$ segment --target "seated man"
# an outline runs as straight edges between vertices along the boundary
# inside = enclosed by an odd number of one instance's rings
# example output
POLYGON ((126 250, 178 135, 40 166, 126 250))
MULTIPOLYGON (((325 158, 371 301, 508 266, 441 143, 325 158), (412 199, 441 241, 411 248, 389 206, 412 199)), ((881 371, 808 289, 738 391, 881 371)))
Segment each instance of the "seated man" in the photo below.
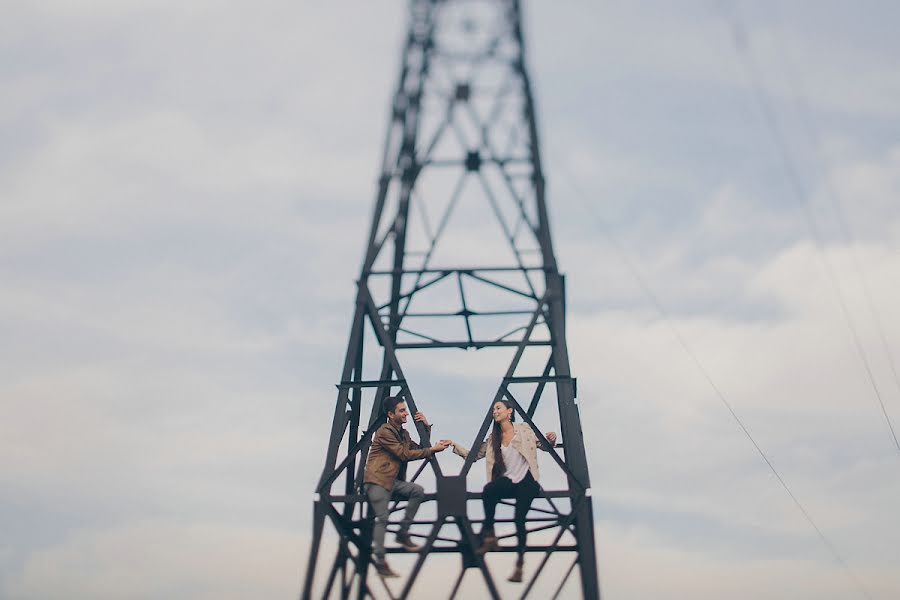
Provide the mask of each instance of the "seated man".
MULTIPOLYGON (((408 531, 424 495, 424 489, 418 484, 404 481, 407 461, 426 458, 447 448, 451 443, 445 439, 426 449, 412 441, 410 435, 403 427, 409 414, 405 402, 399 397, 390 397, 385 400, 386 422, 374 433, 365 468, 364 490, 373 508, 376 520, 373 534, 374 566, 381 577, 398 577, 387 564, 385 557, 384 539, 389 515, 388 506, 391 498, 407 499, 408 503, 396 539, 406 550, 413 552, 421 549, 410 538, 408 531)), ((414 419, 430 429, 430 425, 423 413, 417 412, 414 419)))

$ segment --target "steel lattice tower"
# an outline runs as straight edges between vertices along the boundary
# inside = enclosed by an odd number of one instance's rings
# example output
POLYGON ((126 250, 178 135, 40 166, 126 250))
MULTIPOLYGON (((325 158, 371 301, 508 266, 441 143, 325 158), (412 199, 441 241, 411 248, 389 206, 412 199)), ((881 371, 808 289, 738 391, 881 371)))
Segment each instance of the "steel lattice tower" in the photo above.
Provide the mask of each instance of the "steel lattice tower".
MULTIPOLYGON (((399 80, 393 100, 373 218, 358 283, 355 310, 340 381, 325 465, 316 488, 312 540, 302 598, 359 598, 548 596, 562 592, 599 599, 589 475, 576 397, 576 380, 571 376, 565 332, 565 294, 550 235, 534 103, 526 65, 519 0, 412 0, 399 80), (474 552, 481 512, 480 491, 482 477, 467 479, 475 453, 471 452, 458 474, 446 474, 449 451, 422 462, 411 478, 424 484, 428 494, 412 530, 424 547, 419 554, 408 554, 403 578, 388 585, 371 569, 372 516, 361 487, 371 435, 381 423, 380 407, 385 396, 402 394, 412 412, 428 408, 405 376, 400 357, 422 353, 451 363, 447 348, 502 354, 495 395, 473 400, 470 425, 485 416, 470 447, 475 448, 489 435, 491 405, 502 397, 514 403, 516 417, 528 423, 546 444, 542 431, 560 431, 560 443, 542 456, 542 492, 528 516, 528 565, 526 582, 515 587, 492 576, 491 564, 510 560, 515 549, 507 544, 482 558, 474 552), (337 533, 336 554, 323 556, 323 535, 337 533)), ((498 513, 498 536, 512 539, 511 520, 498 513)), ((427 429, 415 423, 423 447, 431 443, 427 429)), ((403 549, 387 548, 394 561, 403 549)))

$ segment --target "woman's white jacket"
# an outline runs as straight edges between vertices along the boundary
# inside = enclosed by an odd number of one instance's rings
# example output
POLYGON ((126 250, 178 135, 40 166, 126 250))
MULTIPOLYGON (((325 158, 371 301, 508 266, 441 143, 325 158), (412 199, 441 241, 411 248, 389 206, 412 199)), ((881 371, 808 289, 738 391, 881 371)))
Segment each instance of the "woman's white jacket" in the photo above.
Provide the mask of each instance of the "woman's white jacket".
MULTIPOLYGON (((531 427, 526 423, 517 423, 512 423, 516 433, 511 442, 512 447, 521 453, 528 463, 530 471, 535 481, 539 482, 539 471, 536 451, 540 443, 531 427)), ((479 460, 486 457, 487 481, 491 481, 495 459, 492 441, 493 433, 481 445, 475 460, 479 460)), ((454 453, 464 458, 468 456, 469 450, 458 444, 454 444, 454 453)))

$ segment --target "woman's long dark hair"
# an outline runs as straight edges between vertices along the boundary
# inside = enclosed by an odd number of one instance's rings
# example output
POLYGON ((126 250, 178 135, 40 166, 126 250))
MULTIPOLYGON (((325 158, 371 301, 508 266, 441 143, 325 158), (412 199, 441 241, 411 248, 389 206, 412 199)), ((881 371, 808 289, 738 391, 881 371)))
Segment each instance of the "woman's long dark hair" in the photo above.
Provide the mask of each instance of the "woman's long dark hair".
MULTIPOLYGON (((494 458, 494 462, 492 472, 492 479, 495 480, 505 475, 506 468, 501 449, 502 430, 498 422, 494 419, 492 436, 491 440, 494 458)), ((503 403, 506 408, 512 408, 512 404, 504 399, 496 401, 503 403)), ((513 412, 510 419, 511 421, 514 419, 515 413, 513 412)))

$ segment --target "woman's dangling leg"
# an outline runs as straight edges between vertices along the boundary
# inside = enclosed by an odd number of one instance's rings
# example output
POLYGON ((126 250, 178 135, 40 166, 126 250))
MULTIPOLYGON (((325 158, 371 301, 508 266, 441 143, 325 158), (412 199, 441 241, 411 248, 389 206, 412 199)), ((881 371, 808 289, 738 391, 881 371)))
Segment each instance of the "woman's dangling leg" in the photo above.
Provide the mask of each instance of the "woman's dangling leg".
POLYGON ((523 582, 524 555, 527 539, 526 519, 533 500, 540 491, 540 487, 529 472, 523 480, 514 486, 515 497, 516 501, 514 518, 517 537, 517 561, 513 572, 507 580, 511 582, 523 582))
POLYGON ((526 518, 534 499, 540 491, 540 487, 529 472, 523 480, 515 485, 515 497, 516 501, 514 518, 517 536, 517 549, 518 559, 517 564, 522 564, 527 540, 526 518))
POLYGON ((493 480, 485 485, 482 492, 482 499, 484 508, 485 516, 483 531, 493 530, 495 521, 496 506, 503 497, 507 497, 511 491, 512 485, 511 481, 506 477, 502 477, 493 480))
POLYGON ((482 493, 482 499, 484 507, 485 518, 481 533, 482 541, 482 545, 477 551, 482 554, 495 548, 497 544, 496 536, 494 534, 494 528, 496 507, 502 497, 509 497, 513 491, 513 484, 506 476, 493 480, 484 486, 482 493))

